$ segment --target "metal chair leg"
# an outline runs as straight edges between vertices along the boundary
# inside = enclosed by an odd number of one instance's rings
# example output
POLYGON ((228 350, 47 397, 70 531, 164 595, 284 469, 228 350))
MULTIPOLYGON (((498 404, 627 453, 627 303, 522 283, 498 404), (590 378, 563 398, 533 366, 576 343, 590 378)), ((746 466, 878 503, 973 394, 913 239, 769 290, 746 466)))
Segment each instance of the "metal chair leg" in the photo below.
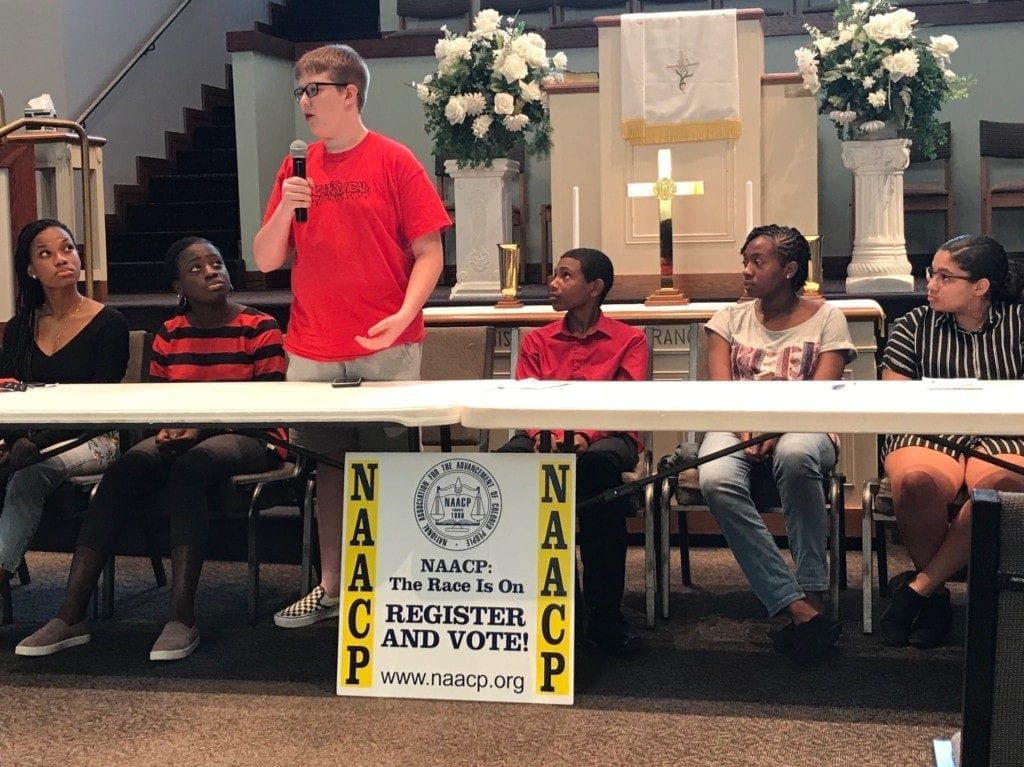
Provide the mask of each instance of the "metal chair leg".
POLYGON ((100 616, 104 619, 109 619, 113 616, 114 606, 115 578, 115 559, 114 555, 110 555, 105 563, 103 573, 101 577, 101 585, 98 602, 100 602, 100 616))
POLYGON ((678 529, 680 556, 680 563, 682 582, 684 586, 692 586, 691 568, 689 548, 687 515, 685 507, 680 507, 678 513, 678 529))
POLYGON ((258 531, 260 517, 258 509, 252 508, 249 513, 247 534, 248 542, 248 555, 247 559, 249 580, 248 596, 248 617, 250 625, 257 623, 260 583, 259 576, 258 531))
POLYGON ((644 489, 644 515, 645 531, 644 535, 645 579, 645 598, 646 620, 647 626, 651 628, 655 627, 656 611, 656 599, 658 588, 658 576, 657 557, 658 541, 656 540, 654 498, 654 484, 648 484, 644 489))
POLYGON ((0 584, 0 625, 6 625, 13 622, 13 605, 11 589, 9 579, 0 584))
POLYGON ((17 568, 17 574, 22 585, 28 585, 31 581, 30 573, 26 562, 23 557, 17 568))
POLYGON ((881 521, 875 524, 876 535, 874 543, 877 554, 879 587, 879 594, 883 597, 890 597, 889 581, 887 559, 887 542, 885 528, 881 521))
POLYGON ((871 634, 873 630, 873 568, 872 555, 873 509, 874 499, 878 491, 879 485, 879 479, 871 479, 864 483, 862 498, 861 537, 862 541, 862 629, 864 634, 871 634))
POLYGON ((661 562, 660 582, 661 600, 661 617, 667 619, 669 616, 669 604, 671 585, 670 515, 671 495, 671 481, 667 479, 662 481, 660 499, 660 512, 659 551, 661 562))
POLYGON ((154 575, 155 582, 158 587, 163 587, 167 585, 168 581, 162 558, 159 554, 151 553, 149 557, 154 575))
POLYGON ((829 503, 831 528, 829 532, 829 584, 830 608, 831 617, 836 621, 839 617, 839 592, 845 578, 844 515, 845 511, 844 506, 843 478, 839 475, 834 475, 830 483, 829 494, 829 503))
POLYGON ((303 505, 302 528, 302 547, 300 571, 301 582, 300 587, 301 595, 307 594, 313 589, 312 564, 313 530, 314 518, 315 488, 315 476, 311 474, 307 479, 303 505))

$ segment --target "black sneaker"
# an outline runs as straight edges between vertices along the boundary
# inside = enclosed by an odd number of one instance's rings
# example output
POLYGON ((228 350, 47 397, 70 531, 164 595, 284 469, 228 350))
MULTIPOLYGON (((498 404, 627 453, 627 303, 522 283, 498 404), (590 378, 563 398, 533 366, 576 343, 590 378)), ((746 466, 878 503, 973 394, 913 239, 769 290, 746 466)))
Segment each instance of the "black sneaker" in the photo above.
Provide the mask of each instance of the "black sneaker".
POLYGON ((928 598, 919 594, 910 587, 909 583, 913 576, 912 572, 906 580, 894 590, 892 600, 888 608, 883 614, 879 622, 879 635, 888 645, 896 647, 903 647, 907 645, 912 628, 928 598))
POLYGON ((942 587, 930 596, 921 608, 916 620, 908 635, 908 643, 912 646, 922 649, 934 648, 943 644, 952 624, 952 609, 949 588, 942 587))
POLYGON ((842 624, 823 614, 819 614, 810 620, 794 626, 792 632, 793 644, 790 656, 798 663, 805 663, 822 657, 834 646, 842 632, 842 624))
POLYGON ((593 613, 588 622, 587 639, 603 652, 609 655, 620 656, 625 656, 637 653, 642 647, 641 637, 635 633, 620 612, 610 613, 593 613))
POLYGON ((791 654, 795 643, 795 624, 791 621, 781 627, 769 630, 767 634, 770 641, 775 650, 782 654, 791 654))

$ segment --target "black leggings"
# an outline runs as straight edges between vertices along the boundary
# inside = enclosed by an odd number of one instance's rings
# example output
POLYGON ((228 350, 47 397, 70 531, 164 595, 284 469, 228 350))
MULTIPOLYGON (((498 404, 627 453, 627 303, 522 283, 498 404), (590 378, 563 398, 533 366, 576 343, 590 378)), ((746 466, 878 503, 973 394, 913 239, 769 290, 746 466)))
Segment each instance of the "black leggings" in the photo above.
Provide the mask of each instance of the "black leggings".
MULTIPOLYGON (((583 594, 588 609, 593 613, 611 613, 619 610, 624 590, 627 535, 625 518, 632 510, 630 497, 611 502, 591 505, 578 514, 578 539, 583 567, 583 594)), ((577 500, 584 500, 622 483, 621 473, 635 469, 637 460, 637 450, 634 442, 624 434, 614 433, 597 440, 577 457, 577 500)), ((514 437, 497 452, 533 452, 533 438, 521 434, 514 437)))
POLYGON ((170 513, 170 547, 189 546, 204 551, 209 537, 209 493, 233 475, 267 471, 279 465, 280 459, 257 439, 239 434, 226 433, 207 438, 179 455, 158 448, 153 437, 144 440, 133 447, 106 471, 83 521, 77 544, 104 554, 110 553, 132 510, 154 506, 170 513))

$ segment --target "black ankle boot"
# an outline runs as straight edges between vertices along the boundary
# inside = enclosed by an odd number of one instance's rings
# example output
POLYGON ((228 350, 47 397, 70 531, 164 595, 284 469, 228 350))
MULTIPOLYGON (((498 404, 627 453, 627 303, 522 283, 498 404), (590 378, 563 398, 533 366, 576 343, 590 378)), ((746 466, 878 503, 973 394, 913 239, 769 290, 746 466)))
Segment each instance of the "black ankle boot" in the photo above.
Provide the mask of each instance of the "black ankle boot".
POLYGON ((789 653, 793 660, 799 663, 806 663, 817 659, 828 653, 838 640, 842 632, 842 625, 828 616, 820 613, 810 620, 793 626, 792 635, 792 648, 789 653))
POLYGON ((640 636, 634 632, 632 628, 619 611, 611 611, 595 610, 590 615, 587 628, 587 639, 603 652, 609 655, 621 656, 634 654, 641 649, 642 641, 640 636))
POLYGON ((911 631, 921 611, 928 599, 914 591, 908 583, 914 578, 914 573, 909 573, 910 577, 894 589, 891 604, 882 616, 879 625, 879 633, 882 639, 891 646, 898 647, 903 647, 908 644, 911 631))
POLYGON ((912 646, 923 649, 936 647, 943 644, 952 624, 952 609, 949 589, 943 586, 929 597, 922 607, 913 626, 909 632, 908 643, 912 646))

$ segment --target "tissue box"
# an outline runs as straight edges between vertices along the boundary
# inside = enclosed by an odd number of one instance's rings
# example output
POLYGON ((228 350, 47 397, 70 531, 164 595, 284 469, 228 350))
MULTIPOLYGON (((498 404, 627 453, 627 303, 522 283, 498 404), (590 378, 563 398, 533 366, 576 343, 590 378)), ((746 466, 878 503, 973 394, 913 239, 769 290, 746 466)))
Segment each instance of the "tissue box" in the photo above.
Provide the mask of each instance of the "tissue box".
MULTIPOLYGON (((24 109, 24 116, 27 118, 56 118, 57 116, 54 110, 50 109, 24 109)), ((59 129, 52 127, 41 127, 31 126, 25 129, 28 130, 39 130, 56 131, 59 129)))

